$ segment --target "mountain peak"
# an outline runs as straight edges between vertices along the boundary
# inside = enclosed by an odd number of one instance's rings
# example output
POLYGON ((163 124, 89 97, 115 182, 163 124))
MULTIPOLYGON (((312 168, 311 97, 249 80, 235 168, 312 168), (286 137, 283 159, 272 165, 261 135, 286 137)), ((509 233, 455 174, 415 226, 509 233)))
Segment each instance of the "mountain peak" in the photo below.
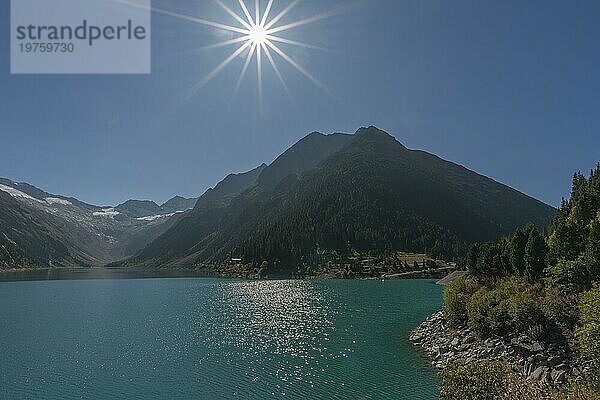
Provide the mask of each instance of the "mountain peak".
POLYGON ((241 173, 234 173, 227 176, 213 188, 209 189, 201 196, 196 204, 196 208, 203 208, 210 204, 218 203, 219 204, 227 204, 231 197, 238 195, 251 187, 255 184, 258 177, 266 167, 267 165, 264 163, 259 166, 249 171, 241 173))
POLYGON ((158 206, 154 201, 150 200, 144 200, 130 199, 123 203, 117 206, 117 207, 126 206, 139 205, 143 205, 158 206))
POLYGON ((160 207, 164 213, 172 213, 184 211, 193 208, 197 202, 197 198, 187 198, 177 195, 170 199, 166 202, 161 205, 160 207))
POLYGON ((173 197, 169 200, 185 200, 187 199, 181 196, 177 195, 173 197))
POLYGON ((133 218, 139 218, 154 215, 162 214, 162 209, 154 201, 146 200, 129 200, 115 207, 115 210, 123 214, 133 218))
POLYGON ((355 134, 358 135, 374 134, 378 134, 392 137, 391 136, 390 134, 380 129, 375 126, 372 125, 368 127, 362 127, 357 130, 355 134))
POLYGON ((352 138, 352 135, 337 133, 326 135, 318 132, 314 132, 301 139, 283 153, 276 159, 263 171, 258 179, 259 186, 268 187, 273 187, 280 181, 290 175, 296 175, 298 176, 315 167, 322 161, 343 148, 352 138))
POLYGON ((362 127, 357 130, 354 136, 355 140, 362 141, 368 143, 381 143, 387 145, 395 146, 399 146, 404 149, 407 148, 399 142, 396 138, 385 131, 373 126, 368 127, 362 127))

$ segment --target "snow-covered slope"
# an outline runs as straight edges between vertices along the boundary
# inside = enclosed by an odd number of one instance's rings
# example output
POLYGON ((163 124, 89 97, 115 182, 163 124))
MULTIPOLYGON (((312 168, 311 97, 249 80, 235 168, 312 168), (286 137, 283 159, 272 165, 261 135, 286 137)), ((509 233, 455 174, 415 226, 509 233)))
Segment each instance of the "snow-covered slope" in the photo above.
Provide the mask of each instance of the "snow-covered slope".
MULTIPOLYGON (((164 211, 158 206, 149 208, 147 213, 136 213, 122 205, 114 207, 103 207, 87 204, 76 199, 48 193, 26 183, 18 183, 0 177, 0 191, 10 196, 15 201, 9 201, 8 197, 4 196, 5 201, 0 211, 0 233, 9 246, 21 246, 27 254, 27 243, 19 243, 20 234, 30 226, 33 228, 32 222, 20 224, 15 228, 19 218, 27 212, 31 214, 30 222, 33 218, 43 226, 42 230, 51 232, 52 238, 61 243, 68 249, 69 263, 96 265, 103 265, 132 255, 160 235, 178 219, 185 209, 164 211)), ((145 202, 131 201, 123 204, 134 205, 145 204, 145 202)), ((57 259, 54 264, 61 264, 57 259)))

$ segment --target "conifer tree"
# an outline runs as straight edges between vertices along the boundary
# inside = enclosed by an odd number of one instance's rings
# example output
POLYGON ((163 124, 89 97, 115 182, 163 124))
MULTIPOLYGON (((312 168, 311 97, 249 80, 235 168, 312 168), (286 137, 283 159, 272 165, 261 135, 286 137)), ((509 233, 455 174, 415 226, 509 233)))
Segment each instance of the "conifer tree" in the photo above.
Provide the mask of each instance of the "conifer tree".
POLYGON ((471 247, 468 253, 467 258, 466 266, 468 271, 474 274, 479 274, 481 271, 478 270, 478 261, 480 246, 476 244, 471 247))
POLYGON ((479 249, 479 253, 477 261, 476 270, 479 274, 486 274, 497 275, 502 272, 502 268, 501 259, 498 247, 495 243, 486 243, 481 245, 479 249))
POLYGON ((547 245, 544 239, 534 227, 530 232, 525 251, 525 276, 531 281, 536 281, 543 277, 545 265, 545 258, 548 251, 547 245))
POLYGON ((590 276, 593 281, 600 281, 600 223, 597 219, 592 222, 590 229, 590 232, 587 243, 586 248, 586 257, 585 257, 588 270, 590 276))
POLYGON ((511 237, 503 237, 499 243, 500 261, 503 274, 512 274, 513 271, 511 261, 511 237))
POLYGON ((575 260, 581 253, 585 244, 584 232, 575 225, 564 222, 559 222, 555 229, 554 235, 553 250, 557 258, 563 258, 569 260, 575 260))
POLYGON ((528 239, 522 229, 518 228, 514 234, 511 240, 510 253, 510 260, 512 267, 514 273, 523 276, 525 273, 525 250, 527 243, 528 239))

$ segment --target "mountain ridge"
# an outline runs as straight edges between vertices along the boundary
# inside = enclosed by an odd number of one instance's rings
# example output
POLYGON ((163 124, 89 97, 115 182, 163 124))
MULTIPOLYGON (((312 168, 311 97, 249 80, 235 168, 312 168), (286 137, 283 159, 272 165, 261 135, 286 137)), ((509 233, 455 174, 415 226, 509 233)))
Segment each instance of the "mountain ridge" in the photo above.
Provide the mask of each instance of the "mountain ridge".
POLYGON ((100 266, 133 255, 169 227, 188 207, 167 213, 157 206, 146 212, 139 213, 140 206, 156 203, 131 200, 117 207, 96 206, 85 203, 75 198, 52 194, 27 183, 18 183, 6 178, 0 178, 0 240, 0 269, 93 266, 100 266))
POLYGON ((190 213, 129 261, 126 265, 149 266, 193 266, 215 268, 233 258, 255 266, 263 261, 280 266, 315 265, 337 257, 338 261, 354 252, 383 255, 398 250, 423 251, 456 258, 472 241, 492 239, 506 233, 516 225, 528 223, 545 224, 555 212, 553 208, 505 185, 428 153, 408 149, 389 134, 374 127, 360 128, 354 135, 325 135, 312 133, 287 150, 262 172, 255 185, 231 200, 228 206, 217 211, 190 213), (313 141, 330 145, 328 150, 314 154, 313 141), (277 172, 276 165, 285 165, 277 172), (298 162, 307 157, 306 163, 298 162))
POLYGON ((327 135, 315 131, 299 140, 268 165, 263 163, 250 171, 228 175, 198 198, 173 197, 161 205, 149 200, 130 200, 113 207, 94 206, 70 197, 53 195, 31 185, 0 178, 0 189, 6 209, 0 208, 0 269, 4 260, 20 258, 29 251, 40 254, 27 237, 38 237, 55 256, 25 262, 28 266, 40 261, 43 266, 112 265, 147 267, 186 267, 218 269, 235 259, 252 268, 266 261, 274 272, 297 274, 307 268, 331 264, 344 265, 357 258, 373 258, 392 263, 396 251, 422 252, 449 259, 458 258, 469 243, 494 239, 527 222, 544 226, 554 213, 555 209, 508 186, 427 152, 409 149, 388 133, 372 126, 358 129, 355 134, 334 133, 327 135), (31 223, 32 218, 22 217, 27 213, 41 221, 41 225, 31 223), (14 226, 19 226, 24 236, 15 235, 14 226))

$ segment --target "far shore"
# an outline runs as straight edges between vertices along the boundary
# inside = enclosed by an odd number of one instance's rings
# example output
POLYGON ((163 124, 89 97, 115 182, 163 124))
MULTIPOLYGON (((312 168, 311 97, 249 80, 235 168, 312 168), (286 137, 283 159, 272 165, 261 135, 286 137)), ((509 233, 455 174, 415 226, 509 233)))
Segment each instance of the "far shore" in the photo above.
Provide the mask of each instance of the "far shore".
POLYGON ((154 278, 201 277, 259 280, 296 279, 348 279, 361 280, 440 279, 452 275, 455 269, 443 268, 435 268, 389 275, 371 276, 338 276, 334 274, 322 274, 307 276, 296 276, 284 274, 275 274, 260 276, 256 274, 236 273, 229 273, 212 269, 200 268, 140 268, 106 266, 102 267, 75 267, 53 268, 9 269, 0 270, 0 281, 39 280, 53 280, 100 279, 154 278))

